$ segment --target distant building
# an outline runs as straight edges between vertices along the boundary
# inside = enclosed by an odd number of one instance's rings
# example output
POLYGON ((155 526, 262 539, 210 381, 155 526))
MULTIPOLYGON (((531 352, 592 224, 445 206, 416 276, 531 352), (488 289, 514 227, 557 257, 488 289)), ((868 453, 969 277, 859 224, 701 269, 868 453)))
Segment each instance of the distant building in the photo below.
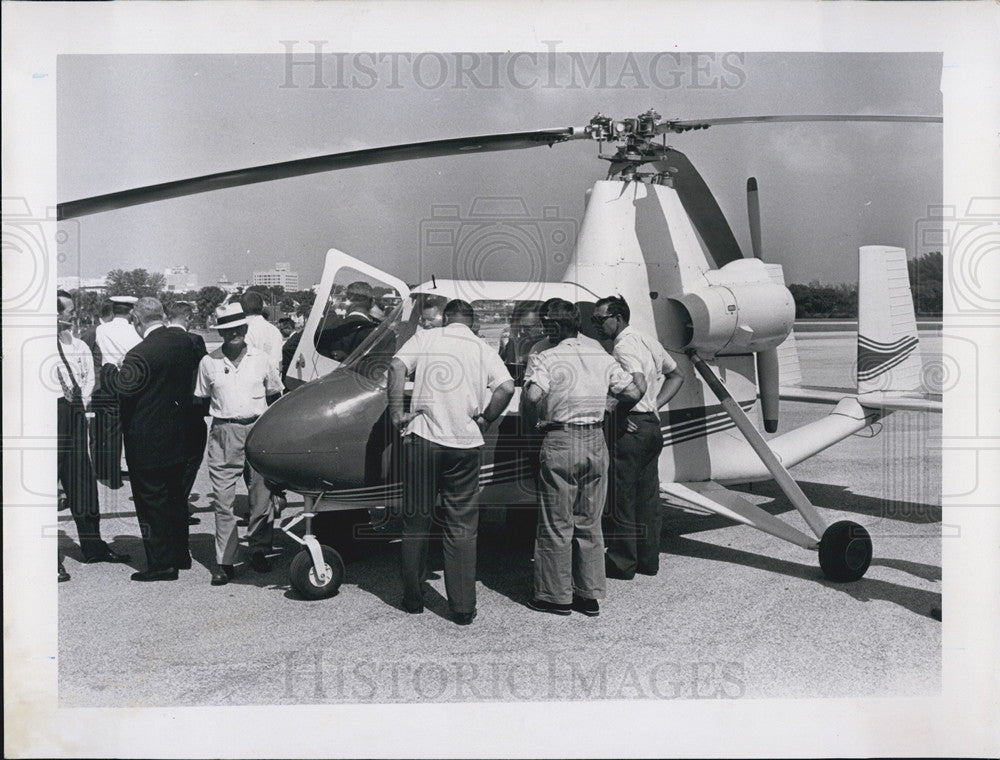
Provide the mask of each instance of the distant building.
POLYGON ((194 290, 198 290, 197 275, 190 272, 188 266, 177 266, 164 269, 165 286, 165 290, 179 292, 194 290))
POLYGON ((287 262, 277 262, 273 270, 254 272, 252 278, 252 285, 256 285, 268 287, 279 286, 283 287, 287 291, 295 291, 299 289, 299 277, 297 272, 290 271, 290 264, 287 262))
POLYGON ((244 287, 243 283, 230 281, 224 273, 216 283, 216 286, 228 293, 232 293, 244 287))
POLYGON ((106 277, 92 278, 82 278, 78 276, 68 276, 66 277, 57 278, 56 283, 57 288, 68 291, 81 290, 91 291, 101 293, 107 288, 106 277))

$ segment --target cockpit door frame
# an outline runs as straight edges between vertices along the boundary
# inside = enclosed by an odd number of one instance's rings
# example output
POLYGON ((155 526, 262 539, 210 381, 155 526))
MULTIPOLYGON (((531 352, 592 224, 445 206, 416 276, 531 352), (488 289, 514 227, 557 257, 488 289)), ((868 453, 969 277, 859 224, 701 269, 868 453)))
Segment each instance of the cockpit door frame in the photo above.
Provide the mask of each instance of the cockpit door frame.
POLYGON ((404 282, 381 270, 336 249, 330 249, 326 255, 323 273, 313 306, 308 317, 300 340, 285 378, 286 385, 291 389, 327 374, 340 366, 341 362, 322 355, 316 350, 315 335, 321 325, 333 287, 341 270, 349 268, 364 276, 395 289, 403 300, 404 310, 408 307, 410 290, 404 282))

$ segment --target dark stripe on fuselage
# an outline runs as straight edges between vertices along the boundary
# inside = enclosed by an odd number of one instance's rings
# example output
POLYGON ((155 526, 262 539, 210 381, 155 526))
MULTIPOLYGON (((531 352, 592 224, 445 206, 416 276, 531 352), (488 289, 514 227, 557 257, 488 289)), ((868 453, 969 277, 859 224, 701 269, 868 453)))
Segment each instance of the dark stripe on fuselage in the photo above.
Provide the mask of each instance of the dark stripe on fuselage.
MULTIPOLYGON (((707 407, 688 408, 661 413, 661 422, 668 423, 661 426, 665 447, 688 442, 734 427, 734 423, 720 404, 707 407)), ((356 504, 361 507, 399 500, 402 496, 402 482, 397 482, 333 491, 324 494, 325 499, 344 504, 356 504)), ((517 458, 500 464, 488 463, 481 468, 480 487, 494 486, 515 482, 531 475, 531 465, 526 458, 517 458)), ((744 411, 749 411, 755 403, 756 398, 739 403, 744 411)))

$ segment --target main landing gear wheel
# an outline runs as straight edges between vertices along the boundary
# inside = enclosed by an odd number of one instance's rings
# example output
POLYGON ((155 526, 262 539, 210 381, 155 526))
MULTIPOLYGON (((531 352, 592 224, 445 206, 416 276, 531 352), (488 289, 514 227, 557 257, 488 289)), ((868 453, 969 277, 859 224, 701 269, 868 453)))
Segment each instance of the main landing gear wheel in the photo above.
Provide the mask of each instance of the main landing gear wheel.
POLYGON ((289 571, 291 584, 306 599, 315 600, 328 598, 336 594, 344 578, 345 568, 342 558, 336 551, 325 545, 321 545, 321 549, 328 579, 325 583, 321 582, 316 572, 310 552, 306 549, 299 552, 292 560, 289 571))
POLYGON ((848 582, 860 579, 865 573, 870 565, 873 553, 872 541, 867 531, 859 524, 847 520, 834 523, 825 530, 819 545, 819 560, 822 571, 829 580, 840 582, 848 582))

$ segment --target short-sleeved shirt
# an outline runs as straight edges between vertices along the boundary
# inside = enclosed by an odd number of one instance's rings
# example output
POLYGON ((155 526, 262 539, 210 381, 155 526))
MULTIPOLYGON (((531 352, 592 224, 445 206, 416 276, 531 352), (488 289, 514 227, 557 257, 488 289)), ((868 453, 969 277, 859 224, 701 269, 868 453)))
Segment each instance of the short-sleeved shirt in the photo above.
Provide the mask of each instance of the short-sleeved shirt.
POLYGON ((658 341, 650 339, 630 326, 626 326, 615 339, 612 356, 630 373, 642 373, 646 382, 646 389, 644 395, 631 411, 638 413, 658 412, 656 400, 664 375, 675 370, 677 366, 675 362, 658 341))
POLYGON ((102 356, 102 360, 105 364, 112 363, 120 368, 126 354, 143 340, 126 317, 116 316, 109 322, 98 325, 95 332, 96 342, 102 356))
POLYGON ((414 373, 414 387, 410 411, 418 414, 403 431, 403 435, 413 434, 450 448, 473 448, 483 445, 484 439, 474 418, 485 410, 495 389, 512 378, 499 355, 464 324, 454 323, 443 327, 417 331, 399 350, 394 357, 403 363, 409 373, 414 373))
POLYGON ((248 349, 253 349, 264 354, 269 357, 279 371, 282 363, 282 350, 284 339, 279 329, 268 321, 261 315, 246 315, 248 329, 245 339, 248 349))
POLYGON ((278 371, 265 354, 249 348, 237 366, 223 354, 221 346, 202 358, 198 370, 194 396, 210 398, 210 413, 212 417, 226 419, 236 418, 241 419, 259 416, 267 409, 266 396, 279 393, 282 388, 278 371))
POLYGON ((608 392, 620 393, 632 383, 632 377, 597 341, 582 335, 560 341, 555 347, 531 355, 525 375, 525 386, 537 385, 544 395, 547 422, 586 424, 602 421, 604 415, 608 392))

